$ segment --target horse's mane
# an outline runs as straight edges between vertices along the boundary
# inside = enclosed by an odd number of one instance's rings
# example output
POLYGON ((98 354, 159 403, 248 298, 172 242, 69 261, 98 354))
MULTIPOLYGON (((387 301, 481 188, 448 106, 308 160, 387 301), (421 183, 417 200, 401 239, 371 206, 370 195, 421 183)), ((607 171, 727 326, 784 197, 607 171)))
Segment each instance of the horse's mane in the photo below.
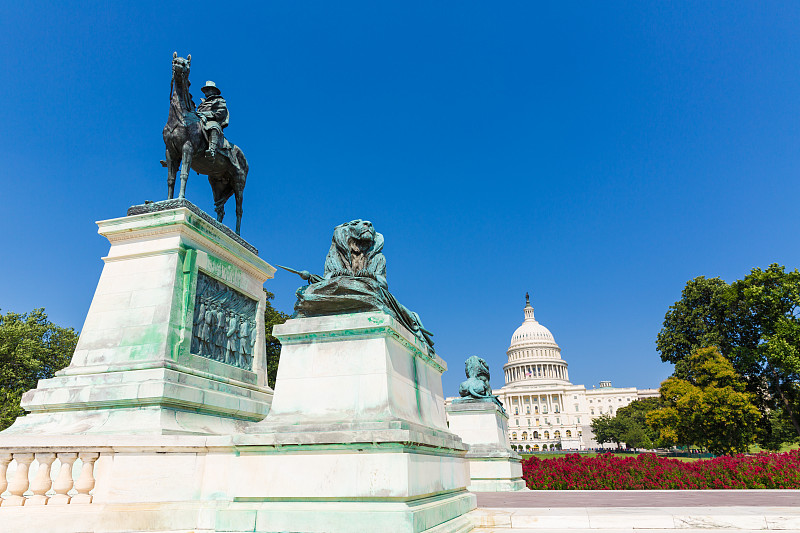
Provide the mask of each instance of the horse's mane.
MULTIPOLYGON (((196 107, 191 94, 189 90, 191 83, 187 75, 186 84, 186 88, 185 95, 183 103, 189 111, 195 111, 196 107)), ((176 78, 174 70, 173 71, 171 79, 170 94, 170 101, 171 101, 176 82, 176 78)))

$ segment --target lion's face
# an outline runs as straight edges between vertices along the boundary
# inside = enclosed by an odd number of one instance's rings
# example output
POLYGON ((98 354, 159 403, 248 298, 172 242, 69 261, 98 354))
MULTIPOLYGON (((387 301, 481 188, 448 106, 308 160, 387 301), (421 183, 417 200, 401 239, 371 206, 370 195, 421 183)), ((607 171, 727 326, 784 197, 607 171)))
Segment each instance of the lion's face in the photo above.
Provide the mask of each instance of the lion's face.
POLYGON ((347 233, 348 240, 356 241, 361 248, 367 248, 373 244, 375 240, 375 230, 371 222, 358 219, 350 222, 345 225, 345 229, 347 233))

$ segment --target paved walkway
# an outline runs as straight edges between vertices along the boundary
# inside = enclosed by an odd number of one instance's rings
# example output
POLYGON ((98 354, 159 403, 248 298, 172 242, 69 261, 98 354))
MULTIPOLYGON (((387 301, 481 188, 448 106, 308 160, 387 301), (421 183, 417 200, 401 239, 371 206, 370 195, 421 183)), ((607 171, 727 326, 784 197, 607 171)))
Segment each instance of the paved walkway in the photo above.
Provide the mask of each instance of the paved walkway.
POLYGON ((564 491, 530 491, 487 493, 476 493, 479 508, 555 508, 578 507, 600 508, 613 507, 724 507, 736 506, 795 507, 800 508, 800 490, 734 490, 632 491, 588 491, 566 490, 564 491))

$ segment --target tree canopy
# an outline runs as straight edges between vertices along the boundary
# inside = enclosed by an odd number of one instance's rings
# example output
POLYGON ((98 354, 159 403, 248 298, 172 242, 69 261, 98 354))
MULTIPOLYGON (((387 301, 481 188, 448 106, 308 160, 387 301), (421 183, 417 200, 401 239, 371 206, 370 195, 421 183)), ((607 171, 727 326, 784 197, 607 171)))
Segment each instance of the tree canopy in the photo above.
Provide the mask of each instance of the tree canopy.
POLYGON ((676 364, 676 376, 682 373, 687 360, 696 349, 716 346, 724 357, 731 362, 734 371, 741 375, 761 414, 758 431, 758 442, 769 447, 775 447, 778 439, 800 440, 800 272, 796 269, 787 273, 784 266, 773 264, 765 270, 756 267, 743 279, 729 284, 718 278, 699 277, 689 281, 684 289, 680 300, 670 307, 657 338, 657 347, 662 360, 676 364), (788 427, 793 428, 793 434, 786 433, 788 427))
POLYGON ((78 340, 78 335, 74 329, 57 326, 49 321, 43 307, 24 314, 9 312, 4 315, 0 313, 0 430, 4 429, 12 424, 16 418, 25 413, 20 404, 22 395, 27 391, 36 387, 38 380, 52 377, 59 370, 69 364, 78 340))
POLYGON ((266 344, 267 368, 267 378, 269 386, 274 389, 279 363, 281 346, 279 340, 272 335, 273 326, 284 323, 291 316, 273 308, 271 301, 275 298, 274 293, 264 290, 267 299, 266 303, 265 314, 266 344))
POLYGON ((591 424, 595 439, 600 444, 614 442, 618 447, 624 442, 628 447, 637 448, 653 448, 659 436, 646 422, 646 414, 660 406, 659 398, 648 398, 634 401, 628 405, 618 409, 615 418, 607 414, 594 419, 591 424))
POLYGON ((745 383, 735 371, 732 364, 714 347, 696 349, 676 371, 675 375, 663 382, 660 389, 662 407, 651 411, 646 416, 647 422, 658 431, 660 438, 666 443, 684 446, 696 445, 707 449, 714 454, 720 455, 747 451, 749 445, 754 442, 760 413, 754 404, 754 395, 746 391, 745 383))

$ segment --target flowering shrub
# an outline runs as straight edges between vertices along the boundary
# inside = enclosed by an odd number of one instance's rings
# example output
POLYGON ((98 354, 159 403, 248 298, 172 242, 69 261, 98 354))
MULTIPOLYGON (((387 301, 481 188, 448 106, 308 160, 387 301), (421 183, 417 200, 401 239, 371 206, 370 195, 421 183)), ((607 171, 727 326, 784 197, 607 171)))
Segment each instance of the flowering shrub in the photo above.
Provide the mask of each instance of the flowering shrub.
POLYGON ((523 462, 523 478, 530 489, 539 490, 589 490, 684 489, 800 489, 800 449, 784 453, 763 453, 747 456, 743 455, 727 456, 693 462, 682 462, 676 459, 660 458, 653 453, 623 458, 607 454, 591 457, 572 454, 562 458, 544 459, 533 457, 523 462))

